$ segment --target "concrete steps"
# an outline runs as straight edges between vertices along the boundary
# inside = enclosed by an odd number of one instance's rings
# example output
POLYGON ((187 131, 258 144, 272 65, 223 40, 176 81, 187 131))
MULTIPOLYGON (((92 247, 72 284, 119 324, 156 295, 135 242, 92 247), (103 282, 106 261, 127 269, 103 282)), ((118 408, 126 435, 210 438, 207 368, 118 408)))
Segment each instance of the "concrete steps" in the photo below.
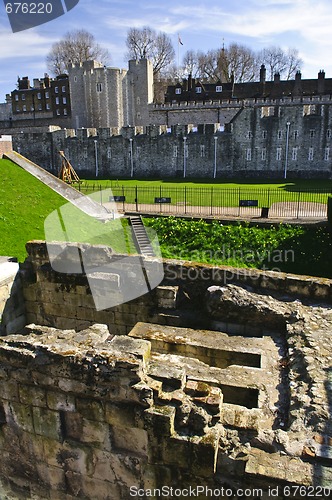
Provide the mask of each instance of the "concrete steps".
POLYGON ((153 249, 149 238, 142 220, 141 216, 130 216, 129 219, 132 230, 134 242, 137 249, 141 255, 154 257, 155 253, 153 249))

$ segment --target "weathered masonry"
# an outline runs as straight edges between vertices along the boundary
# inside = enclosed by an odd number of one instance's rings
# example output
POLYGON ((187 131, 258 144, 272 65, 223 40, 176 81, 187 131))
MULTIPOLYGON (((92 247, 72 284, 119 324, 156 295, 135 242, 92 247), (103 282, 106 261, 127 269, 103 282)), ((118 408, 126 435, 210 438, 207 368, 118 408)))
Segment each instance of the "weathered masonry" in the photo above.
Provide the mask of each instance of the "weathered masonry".
MULTIPOLYGON (((201 266, 175 261, 164 261, 165 280, 152 292, 138 299, 109 310, 96 311, 86 278, 82 275, 59 274, 51 270, 44 242, 32 242, 27 245, 29 257, 20 269, 27 327, 20 333, 0 337, 0 446, 2 459, 0 465, 1 499, 57 499, 126 500, 134 495, 149 498, 159 498, 158 489, 176 487, 184 499, 187 488, 199 488, 197 498, 209 498, 207 491, 213 491, 211 498, 243 498, 243 489, 247 491, 246 498, 269 499, 269 488, 277 488, 277 499, 303 498, 303 492, 320 492, 327 499, 332 483, 331 455, 332 437, 331 410, 331 371, 332 281, 276 273, 201 266)), ((102 261, 104 249, 99 247, 98 261, 102 261)))
POLYGON ((100 178, 147 177, 184 177, 184 163, 187 178, 207 177, 259 177, 284 178, 286 168, 286 177, 332 178, 332 129, 331 98, 318 98, 306 98, 274 100, 254 99, 206 104, 185 104, 182 115, 177 105, 166 105, 169 119, 166 126, 163 118, 153 120, 154 124, 147 127, 137 127, 86 129, 72 129, 41 133, 26 133, 13 135, 13 149, 53 172, 57 172, 59 167, 58 151, 63 150, 81 175, 100 178))

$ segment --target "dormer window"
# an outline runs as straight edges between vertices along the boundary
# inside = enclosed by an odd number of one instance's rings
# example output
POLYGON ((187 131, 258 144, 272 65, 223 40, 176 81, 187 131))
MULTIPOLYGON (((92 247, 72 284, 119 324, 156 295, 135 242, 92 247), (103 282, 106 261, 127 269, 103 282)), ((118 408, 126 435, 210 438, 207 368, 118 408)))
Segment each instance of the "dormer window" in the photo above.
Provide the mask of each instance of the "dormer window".
POLYGON ((221 85, 217 85, 216 88, 216 92, 222 92, 222 86, 221 85))
POLYGON ((175 90, 175 94, 180 95, 182 93, 182 89, 180 88, 176 88, 175 90))
POLYGON ((202 87, 196 87, 195 90, 196 93, 198 94, 202 93, 202 87))

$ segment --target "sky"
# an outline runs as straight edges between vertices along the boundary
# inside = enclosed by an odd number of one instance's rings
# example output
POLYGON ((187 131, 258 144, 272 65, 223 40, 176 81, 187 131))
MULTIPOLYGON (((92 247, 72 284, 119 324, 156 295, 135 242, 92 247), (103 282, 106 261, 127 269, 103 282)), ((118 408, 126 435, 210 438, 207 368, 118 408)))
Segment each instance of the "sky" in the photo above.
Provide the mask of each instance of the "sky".
POLYGON ((92 33, 99 44, 108 49, 111 56, 109 66, 127 68, 126 51, 126 37, 128 29, 132 27, 140 28, 147 26, 166 33, 171 37, 178 58, 178 47, 180 61, 185 52, 190 49, 205 51, 234 43, 245 45, 255 51, 271 46, 279 46, 286 51, 290 48, 297 48, 302 61, 302 78, 316 78, 320 69, 325 70, 327 79, 332 77, 332 0, 168 0, 164 3, 153 0, 80 0, 76 7, 54 20, 34 28, 13 33, 5 10, 4 3, 0 1, 0 102, 5 102, 5 95, 15 89, 18 77, 41 78, 47 70, 45 59, 53 43, 60 40, 67 32, 82 28, 92 33), (184 45, 178 45, 178 33, 184 45))

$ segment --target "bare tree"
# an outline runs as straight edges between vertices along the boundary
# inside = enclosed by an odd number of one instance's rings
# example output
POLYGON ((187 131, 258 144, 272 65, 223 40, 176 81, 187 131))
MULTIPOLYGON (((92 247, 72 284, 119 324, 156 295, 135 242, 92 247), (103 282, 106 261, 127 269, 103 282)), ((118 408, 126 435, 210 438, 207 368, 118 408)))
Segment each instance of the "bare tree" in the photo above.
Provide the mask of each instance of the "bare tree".
POLYGON ((287 61, 288 59, 285 75, 284 75, 286 80, 288 80, 295 77, 296 72, 301 69, 303 62, 301 58, 299 57, 299 53, 297 49, 293 48, 289 48, 287 54, 287 61))
POLYGON ((233 43, 227 48, 214 49, 204 53, 200 52, 196 53, 196 63, 198 67, 198 75, 202 78, 207 78, 211 80, 226 82, 230 82, 233 75, 235 82, 245 82, 254 80, 257 74, 256 65, 256 57, 254 52, 245 46, 233 43))
POLYGON ((191 74, 194 78, 199 77, 201 76, 199 63, 200 51, 188 50, 183 56, 181 72, 185 75, 187 75, 191 74))
POLYGON ((282 48, 275 46, 271 46, 264 49, 260 52, 258 56, 260 63, 265 65, 268 71, 268 77, 271 81, 273 79, 275 74, 278 73, 283 78, 287 80, 294 77, 296 71, 300 69, 302 65, 302 61, 299 57, 297 49, 288 49, 288 52, 284 52, 282 48))
POLYGON ((159 33, 149 27, 145 27, 141 29, 135 28, 130 28, 127 34, 126 44, 128 49, 127 58, 137 60, 143 58, 150 59, 153 66, 154 75, 160 74, 163 71, 171 64, 174 59, 175 53, 170 37, 166 34, 161 32, 159 33))
POLYGON ((227 63, 228 75, 228 81, 233 74, 234 78, 234 81, 239 83, 252 81, 255 80, 257 73, 257 59, 255 53, 249 48, 245 46, 233 43, 225 51, 225 58, 227 63))
POLYGON ((53 44, 46 58, 47 66, 50 72, 55 75, 58 75, 66 72, 69 64, 72 63, 81 63, 88 60, 96 60, 105 64, 109 61, 109 55, 108 51, 100 46, 95 40, 94 36, 86 30, 75 30, 77 31, 68 32, 62 40, 53 44))

